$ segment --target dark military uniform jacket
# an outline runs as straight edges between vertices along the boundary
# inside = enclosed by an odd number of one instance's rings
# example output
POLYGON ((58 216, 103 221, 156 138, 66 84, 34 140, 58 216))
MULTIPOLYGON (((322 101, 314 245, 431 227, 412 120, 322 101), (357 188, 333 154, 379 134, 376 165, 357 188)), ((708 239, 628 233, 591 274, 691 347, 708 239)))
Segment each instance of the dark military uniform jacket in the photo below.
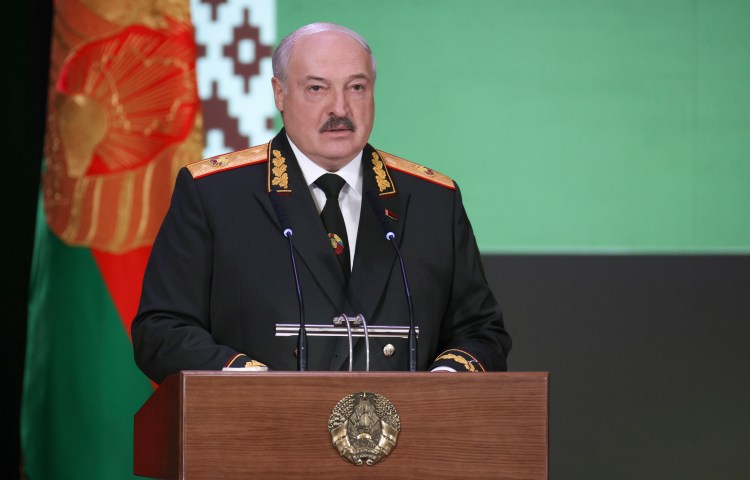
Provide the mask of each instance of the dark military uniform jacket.
MULTIPOLYGON (((300 311, 289 241, 285 236, 268 192, 274 191, 293 231, 293 244, 306 324, 331 324, 334 316, 362 314, 368 325, 409 325, 410 316, 400 264, 393 245, 385 238, 382 218, 393 232, 407 272, 415 323, 418 327, 418 370, 426 370, 443 364, 461 371, 506 370, 506 357, 511 345, 499 307, 487 284, 475 238, 457 186, 452 180, 434 171, 365 145, 363 156, 363 192, 375 191, 385 215, 379 218, 363 193, 355 257, 348 286, 309 191, 283 129, 270 143, 193 163, 179 171, 170 207, 157 236, 145 274, 139 309, 131 327, 136 364, 156 383, 181 370, 217 369, 260 362, 272 370, 297 370, 296 336, 276 336, 276 325, 300 323, 300 311)), ((348 370, 349 346, 347 337, 308 337, 308 370, 348 370)), ((370 338, 370 370, 408 370, 408 351, 406 338, 370 338)), ((360 337, 354 342, 353 369, 366 370, 365 341, 360 337)))

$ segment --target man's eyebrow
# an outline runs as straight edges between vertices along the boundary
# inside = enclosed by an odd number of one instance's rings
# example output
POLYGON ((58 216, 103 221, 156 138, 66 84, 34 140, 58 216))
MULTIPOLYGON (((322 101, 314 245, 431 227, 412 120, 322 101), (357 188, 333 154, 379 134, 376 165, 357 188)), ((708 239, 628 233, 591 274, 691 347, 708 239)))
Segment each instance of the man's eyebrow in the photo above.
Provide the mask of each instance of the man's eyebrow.
POLYGON ((349 80, 358 79, 370 80, 370 76, 364 73, 360 73, 352 75, 349 78, 349 80))
MULTIPOLYGON (((359 79, 370 80, 370 76, 365 73, 357 73, 349 76, 348 81, 354 80, 355 79, 359 79)), ((313 75, 307 75, 305 78, 306 81, 314 81, 327 83, 330 81, 325 78, 313 75)))

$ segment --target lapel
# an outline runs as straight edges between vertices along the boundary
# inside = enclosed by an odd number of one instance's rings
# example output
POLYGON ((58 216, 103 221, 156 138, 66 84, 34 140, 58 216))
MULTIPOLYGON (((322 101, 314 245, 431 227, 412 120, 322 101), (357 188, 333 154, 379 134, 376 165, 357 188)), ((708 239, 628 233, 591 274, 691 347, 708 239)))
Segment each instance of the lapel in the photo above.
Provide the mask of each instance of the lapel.
MULTIPOLYGON (((355 257, 347 295, 347 313, 354 315, 361 313, 369 325, 392 325, 396 319, 390 318, 381 319, 373 316, 390 278, 400 279, 401 275, 395 251, 390 241, 385 238, 385 233, 366 194, 369 189, 377 193, 381 203, 380 208, 386 209, 398 215, 398 222, 386 217, 388 228, 394 232, 396 244, 400 247, 409 197, 408 193, 397 190, 387 169, 376 150, 368 144, 364 150, 362 159, 363 177, 363 194, 355 257), (397 275, 391 275, 394 268, 398 270, 397 275)), ((339 370, 344 363, 348 363, 348 339, 345 337, 337 342, 338 359, 333 359, 331 370, 339 370)), ((357 338, 352 342, 355 346, 362 338, 357 338)), ((371 352, 372 357, 377 352, 371 352)))
MULTIPOLYGON (((288 216, 290 225, 293 231, 293 240, 297 261, 303 263, 309 270, 322 291, 337 308, 341 307, 345 300, 344 279, 342 271, 331 252, 331 247, 311 195, 286 136, 284 129, 269 143, 268 160, 268 182, 266 191, 256 193, 258 200, 278 225, 278 219, 267 193, 273 190, 277 192, 280 204, 288 216)), ((320 319, 309 318, 309 323, 322 323, 320 319)))

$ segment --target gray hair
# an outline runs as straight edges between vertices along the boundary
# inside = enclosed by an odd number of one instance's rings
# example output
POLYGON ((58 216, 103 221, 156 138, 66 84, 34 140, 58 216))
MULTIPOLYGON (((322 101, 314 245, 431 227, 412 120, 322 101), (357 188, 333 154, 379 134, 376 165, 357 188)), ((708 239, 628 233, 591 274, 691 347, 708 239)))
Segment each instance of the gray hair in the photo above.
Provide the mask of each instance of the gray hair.
POLYGON ((328 31, 332 31, 344 33, 352 38, 365 48, 370 57, 372 74, 374 80, 376 73, 376 60, 369 45, 363 37, 354 31, 334 23, 320 22, 306 25, 299 28, 284 38, 279 44, 274 52, 272 59, 273 75, 285 86, 286 84, 287 68, 291 53, 298 40, 302 37, 328 31))

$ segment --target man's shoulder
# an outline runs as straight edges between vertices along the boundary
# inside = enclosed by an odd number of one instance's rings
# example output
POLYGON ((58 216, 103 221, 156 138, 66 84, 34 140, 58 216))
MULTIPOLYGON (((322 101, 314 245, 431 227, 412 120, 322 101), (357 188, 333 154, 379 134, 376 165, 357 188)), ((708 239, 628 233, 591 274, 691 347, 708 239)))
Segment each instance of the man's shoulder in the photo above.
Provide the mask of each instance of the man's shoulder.
POLYGON ((378 155, 382 160, 388 169, 398 171, 410 176, 442 186, 449 189, 455 189, 455 183, 451 178, 437 171, 422 165, 381 150, 375 150, 378 155))
POLYGON ((268 143, 246 149, 207 158, 203 160, 186 165, 186 167, 194 179, 205 177, 220 172, 257 164, 265 163, 268 159, 268 143))

